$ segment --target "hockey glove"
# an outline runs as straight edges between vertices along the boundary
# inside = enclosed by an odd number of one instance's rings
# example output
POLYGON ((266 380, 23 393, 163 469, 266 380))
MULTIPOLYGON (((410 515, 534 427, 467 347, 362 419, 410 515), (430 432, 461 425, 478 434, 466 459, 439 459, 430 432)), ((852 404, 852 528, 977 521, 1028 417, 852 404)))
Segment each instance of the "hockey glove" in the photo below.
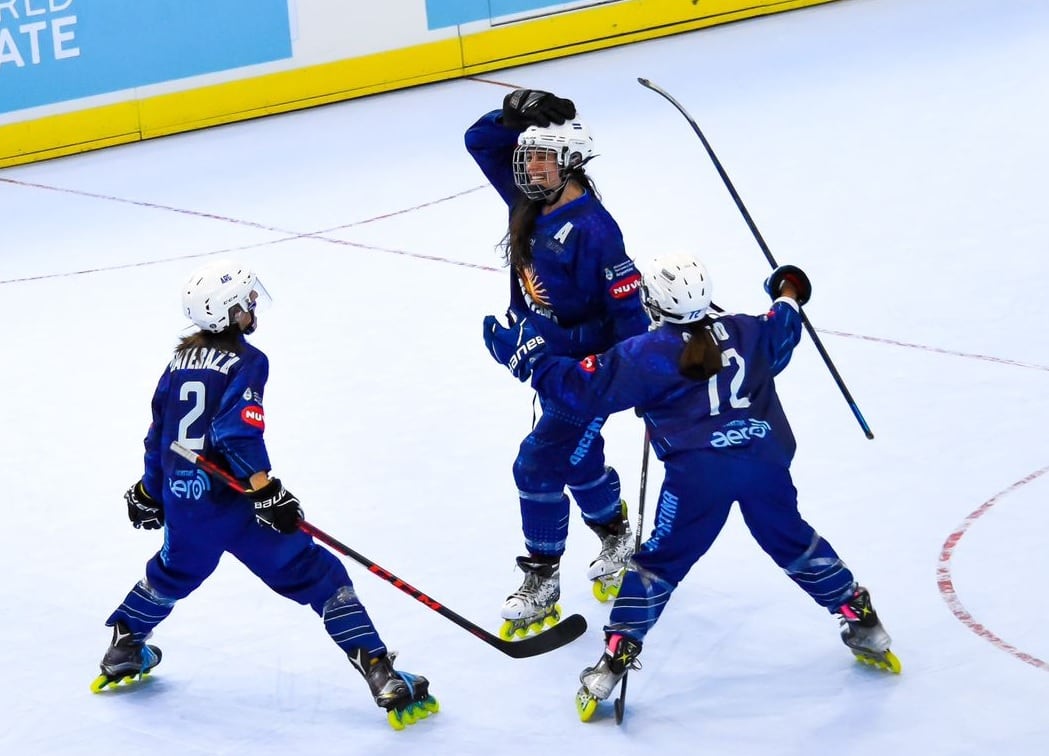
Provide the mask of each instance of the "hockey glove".
POLYGON ((570 100, 558 97, 548 92, 538 90, 518 89, 505 96, 503 101, 502 118, 504 124, 509 128, 521 131, 532 125, 546 127, 553 123, 559 125, 576 116, 575 104, 570 100))
POLYGON ((796 291, 796 299, 799 305, 804 305, 810 300, 812 288, 808 276, 799 268, 793 265, 780 265, 774 269, 764 283, 765 290, 774 300, 780 296, 784 284, 789 283, 796 291))
POLYGON ((290 534, 296 532, 300 523, 303 519, 303 513, 298 499, 286 490, 278 478, 272 478, 266 485, 257 490, 248 493, 254 503, 256 522, 262 527, 270 527, 283 534, 290 534))
POLYGON ((507 367, 514 376, 523 382, 527 381, 531 374, 534 363, 545 350, 547 342, 538 333, 527 317, 522 319, 510 328, 503 327, 494 315, 485 317, 483 324, 483 335, 485 344, 494 359, 507 367))
POLYGON ((159 529, 164 525, 164 511, 162 502, 154 499, 146 490, 141 480, 125 492, 124 496, 128 509, 128 516, 134 527, 148 530, 159 529))

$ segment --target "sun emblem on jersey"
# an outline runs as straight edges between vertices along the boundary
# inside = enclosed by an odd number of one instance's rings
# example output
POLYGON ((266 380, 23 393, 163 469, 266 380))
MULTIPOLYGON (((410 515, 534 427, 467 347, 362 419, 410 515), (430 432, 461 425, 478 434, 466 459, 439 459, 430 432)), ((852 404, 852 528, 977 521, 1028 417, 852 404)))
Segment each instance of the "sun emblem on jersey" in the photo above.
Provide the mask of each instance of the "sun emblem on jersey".
POLYGON ((536 274, 532 266, 519 267, 519 277, 526 296, 540 308, 550 308, 550 303, 546 289, 536 274))

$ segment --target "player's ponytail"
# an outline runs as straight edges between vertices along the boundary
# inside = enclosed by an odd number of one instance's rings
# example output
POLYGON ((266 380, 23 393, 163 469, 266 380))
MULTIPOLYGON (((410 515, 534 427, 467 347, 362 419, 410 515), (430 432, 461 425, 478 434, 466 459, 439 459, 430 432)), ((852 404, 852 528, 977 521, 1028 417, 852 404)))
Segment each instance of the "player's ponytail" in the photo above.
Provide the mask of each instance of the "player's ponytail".
POLYGON ((698 381, 707 380, 719 372, 723 365, 721 350, 711 328, 713 321, 708 315, 688 325, 683 332, 686 342, 679 359, 679 373, 686 378, 698 381))

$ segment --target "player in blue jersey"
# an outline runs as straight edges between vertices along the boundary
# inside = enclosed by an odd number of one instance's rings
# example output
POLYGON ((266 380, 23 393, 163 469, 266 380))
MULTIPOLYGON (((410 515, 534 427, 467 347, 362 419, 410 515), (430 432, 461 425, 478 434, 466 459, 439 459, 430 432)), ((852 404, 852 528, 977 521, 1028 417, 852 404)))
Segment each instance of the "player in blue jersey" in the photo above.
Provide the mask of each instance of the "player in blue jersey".
POLYGON ((164 529, 164 546, 146 565, 145 577, 136 584, 106 622, 114 631, 92 689, 97 692, 112 684, 139 679, 162 660, 159 648, 145 643, 155 627, 171 613, 177 601, 188 596, 215 570, 224 552, 233 555, 276 593, 310 607, 322 618, 326 630, 366 680, 377 704, 387 710, 389 721, 397 730, 438 708, 424 677, 394 670, 393 660, 357 595, 343 563, 298 528, 303 516, 299 501, 270 473, 271 467, 264 439, 263 394, 269 371, 268 357, 244 339, 256 329, 256 304, 269 299, 265 289, 251 269, 232 262, 214 262, 195 272, 182 289, 183 312, 200 330, 183 337, 160 378, 152 400, 152 421, 145 439, 144 476, 124 494, 130 519, 135 528, 164 529), (250 489, 248 498, 235 492, 169 450, 173 441, 221 464, 250 489))
MULTIPOLYGON (((604 207, 585 167, 594 155, 590 129, 577 117, 574 103, 544 91, 519 89, 505 96, 502 108, 483 115, 464 135, 468 151, 509 207, 509 228, 503 243, 510 277, 508 316, 512 321, 528 317, 553 353, 578 359, 645 331, 649 325, 638 292, 640 276, 625 250, 621 230, 604 207)), ((601 551, 587 569, 597 597, 602 601, 614 596, 634 545, 616 471, 605 464, 602 430, 606 415, 549 408, 541 399, 543 414, 521 445, 512 470, 518 491, 527 555, 516 559, 525 576, 522 586, 507 599, 500 613, 505 621, 499 633, 506 639, 537 631, 559 619, 559 564, 566 542, 570 510, 566 487, 579 507, 584 521, 601 539, 601 551)))
POLYGON ((765 283, 774 301, 769 312, 761 317, 711 312, 711 287, 705 267, 689 255, 671 254, 645 266, 642 295, 656 328, 579 362, 551 355, 529 318, 485 338, 494 355, 520 378, 529 377, 541 396, 574 412, 604 415, 633 407, 644 418, 655 454, 665 466, 652 534, 632 559, 607 623, 605 650, 597 664, 583 670, 577 705, 585 721, 636 661, 646 635, 659 618, 672 593, 694 563, 710 548, 726 521, 733 502, 738 501, 746 525, 761 547, 814 601, 840 618, 842 639, 860 660, 899 673, 901 665, 889 649, 890 640, 871 604, 870 597, 832 547, 801 517, 789 468, 796 443, 775 390, 774 377, 786 367, 802 332, 799 306, 808 301, 812 289, 805 273, 793 266, 780 266, 765 283))

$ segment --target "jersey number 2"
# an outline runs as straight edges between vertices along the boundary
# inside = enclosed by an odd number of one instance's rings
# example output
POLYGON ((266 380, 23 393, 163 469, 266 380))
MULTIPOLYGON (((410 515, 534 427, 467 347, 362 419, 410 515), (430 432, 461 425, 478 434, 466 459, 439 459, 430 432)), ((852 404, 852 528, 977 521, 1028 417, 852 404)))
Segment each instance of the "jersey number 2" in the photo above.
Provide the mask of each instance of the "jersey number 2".
POLYGON ((187 381, 181 385, 179 395, 180 401, 193 401, 193 405, 180 421, 178 428, 178 441, 183 447, 195 451, 203 450, 205 443, 205 436, 189 436, 190 427, 205 411, 205 384, 200 381, 187 381))

